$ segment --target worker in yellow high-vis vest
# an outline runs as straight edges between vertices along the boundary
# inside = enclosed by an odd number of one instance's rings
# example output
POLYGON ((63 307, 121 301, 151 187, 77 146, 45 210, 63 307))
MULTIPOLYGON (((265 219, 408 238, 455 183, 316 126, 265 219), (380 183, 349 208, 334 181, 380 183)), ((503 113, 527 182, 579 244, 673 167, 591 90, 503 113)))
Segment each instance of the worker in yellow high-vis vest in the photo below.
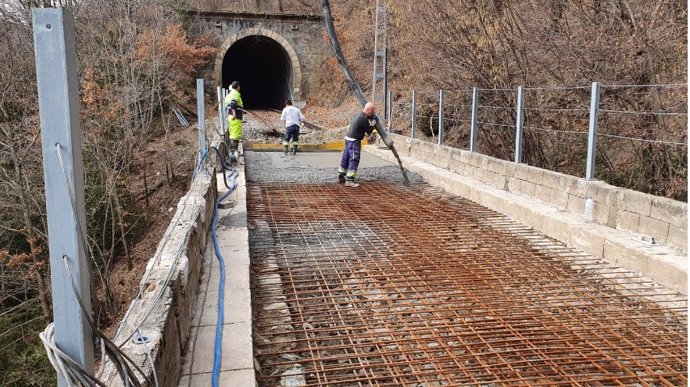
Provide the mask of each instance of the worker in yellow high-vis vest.
POLYGON ((243 108, 243 103, 240 91, 240 83, 237 81, 233 81, 231 85, 231 89, 225 99, 224 103, 228 111, 228 132, 230 143, 230 147, 233 157, 238 148, 239 142, 242 136, 242 132, 243 114, 246 112, 243 108))

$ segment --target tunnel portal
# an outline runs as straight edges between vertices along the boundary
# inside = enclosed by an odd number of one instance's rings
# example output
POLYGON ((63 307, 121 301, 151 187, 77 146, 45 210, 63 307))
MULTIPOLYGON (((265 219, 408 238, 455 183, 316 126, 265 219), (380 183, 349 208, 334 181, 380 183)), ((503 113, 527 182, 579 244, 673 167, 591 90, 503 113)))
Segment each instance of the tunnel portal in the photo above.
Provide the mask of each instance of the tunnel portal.
POLYGON ((291 98, 291 70, 292 66, 288 54, 281 44, 270 38, 258 35, 252 35, 236 41, 228 50, 223 58, 222 73, 222 84, 226 89, 235 80, 240 82, 242 96, 245 108, 266 108, 283 109, 285 99, 291 98))

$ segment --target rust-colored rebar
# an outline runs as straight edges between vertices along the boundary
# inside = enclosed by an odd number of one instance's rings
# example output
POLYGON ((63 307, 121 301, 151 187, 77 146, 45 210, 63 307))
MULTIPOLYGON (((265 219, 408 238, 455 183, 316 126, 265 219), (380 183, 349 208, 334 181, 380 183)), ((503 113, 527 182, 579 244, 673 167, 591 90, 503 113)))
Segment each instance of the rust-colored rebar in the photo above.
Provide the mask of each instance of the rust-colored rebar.
POLYGON ((687 304, 680 296, 645 279, 560 244, 471 201, 445 195, 425 186, 413 189, 377 181, 352 190, 341 185, 253 184, 248 187, 254 315, 254 348, 260 367, 258 374, 260 385, 278 385, 288 377, 301 377, 311 386, 611 385, 670 386, 687 385, 687 304))

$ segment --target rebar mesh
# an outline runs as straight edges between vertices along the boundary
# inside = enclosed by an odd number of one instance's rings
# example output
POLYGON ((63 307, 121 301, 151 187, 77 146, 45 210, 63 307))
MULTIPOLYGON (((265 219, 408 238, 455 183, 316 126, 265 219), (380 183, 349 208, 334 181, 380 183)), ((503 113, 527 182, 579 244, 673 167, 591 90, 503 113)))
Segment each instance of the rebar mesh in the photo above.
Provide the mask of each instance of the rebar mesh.
POLYGON ((413 189, 386 183, 368 183, 355 190, 336 185, 253 184, 247 189, 253 281, 254 344, 259 366, 259 385, 279 385, 294 377, 312 386, 586 385, 687 385, 687 304, 674 293, 629 272, 608 265, 588 255, 569 248, 470 201, 445 195, 425 186, 413 189))

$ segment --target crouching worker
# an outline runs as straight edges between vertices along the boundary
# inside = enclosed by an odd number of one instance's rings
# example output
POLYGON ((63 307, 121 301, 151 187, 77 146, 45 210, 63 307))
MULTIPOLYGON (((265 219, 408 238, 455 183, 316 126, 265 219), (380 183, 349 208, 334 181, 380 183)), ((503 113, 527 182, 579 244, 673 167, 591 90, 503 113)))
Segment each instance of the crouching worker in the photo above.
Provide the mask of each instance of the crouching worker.
POLYGON ((347 187, 357 187, 360 185, 355 182, 356 173, 360 162, 361 146, 361 142, 366 134, 372 134, 378 118, 374 114, 375 110, 375 106, 372 102, 367 102, 362 111, 355 116, 345 137, 345 147, 338 172, 338 182, 344 182, 347 187))
POLYGON ((234 81, 231 85, 231 89, 224 102, 228 111, 228 132, 230 143, 231 157, 237 160, 239 143, 242 137, 243 123, 243 114, 246 112, 243 109, 243 103, 240 91, 240 82, 234 81))
POLYGON ((284 154, 287 155, 291 144, 291 151, 294 156, 296 154, 299 143, 299 133, 301 125, 305 118, 299 108, 292 106, 292 102, 289 98, 285 103, 285 107, 282 111, 281 120, 285 121, 286 126, 283 143, 284 147, 284 154))

